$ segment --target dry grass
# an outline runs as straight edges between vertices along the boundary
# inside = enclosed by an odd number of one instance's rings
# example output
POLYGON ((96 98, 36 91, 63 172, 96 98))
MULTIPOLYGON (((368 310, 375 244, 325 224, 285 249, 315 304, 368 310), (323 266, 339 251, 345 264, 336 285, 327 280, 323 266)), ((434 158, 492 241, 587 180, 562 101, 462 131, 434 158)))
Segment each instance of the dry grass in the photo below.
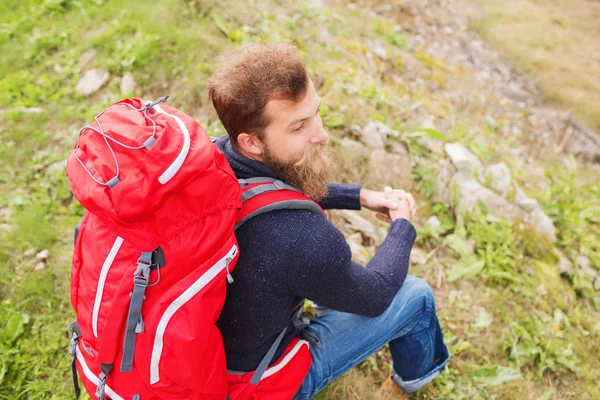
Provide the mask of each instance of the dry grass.
POLYGON ((481 7, 481 12, 472 24, 473 28, 508 56, 517 68, 526 72, 532 76, 548 102, 569 109, 584 122, 596 130, 600 130, 600 2, 591 0, 514 0, 509 3, 499 0, 477 0, 481 7))

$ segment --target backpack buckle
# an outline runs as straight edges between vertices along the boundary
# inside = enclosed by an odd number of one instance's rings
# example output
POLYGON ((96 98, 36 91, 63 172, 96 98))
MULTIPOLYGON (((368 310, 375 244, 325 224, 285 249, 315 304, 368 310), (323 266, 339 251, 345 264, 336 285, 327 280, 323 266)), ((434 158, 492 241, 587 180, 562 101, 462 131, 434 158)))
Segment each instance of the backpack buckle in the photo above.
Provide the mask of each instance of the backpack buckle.
POLYGON ((95 395, 98 400, 105 400, 106 376, 107 377, 106 373, 102 372, 99 375, 99 382, 96 390, 95 395))

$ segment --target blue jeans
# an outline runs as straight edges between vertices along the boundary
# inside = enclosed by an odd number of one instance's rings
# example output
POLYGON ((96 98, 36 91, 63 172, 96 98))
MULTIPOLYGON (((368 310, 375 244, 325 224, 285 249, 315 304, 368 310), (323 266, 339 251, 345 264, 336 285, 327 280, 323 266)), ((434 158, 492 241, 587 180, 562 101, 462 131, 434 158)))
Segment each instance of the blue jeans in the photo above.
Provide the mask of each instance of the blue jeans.
POLYGON ((306 333, 318 339, 321 346, 311 345, 310 349, 313 359, 311 367, 295 397, 296 400, 309 399, 314 396, 328 384, 347 371, 367 358, 388 343, 393 360, 392 380, 406 393, 414 393, 436 377, 444 369, 449 357, 448 350, 444 343, 441 329, 437 318, 435 300, 430 286, 423 280, 409 275, 387 309, 380 315, 373 318, 330 310, 311 320, 311 324, 305 329, 306 333))

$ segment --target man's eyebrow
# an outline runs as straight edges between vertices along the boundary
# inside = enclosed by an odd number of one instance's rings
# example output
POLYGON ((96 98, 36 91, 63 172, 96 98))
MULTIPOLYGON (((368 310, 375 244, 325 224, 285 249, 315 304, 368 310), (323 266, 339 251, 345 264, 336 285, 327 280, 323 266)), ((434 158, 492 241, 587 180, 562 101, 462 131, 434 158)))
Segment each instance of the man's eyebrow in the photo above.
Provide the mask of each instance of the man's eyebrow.
MULTIPOLYGON (((314 115, 310 115, 312 116, 305 117, 298 119, 295 120, 288 124, 288 125, 286 128, 286 130, 290 128, 291 126, 304 121, 312 117, 314 115)), ((319 103, 319 104, 316 111, 315 110, 315 115, 317 114, 320 108, 322 102, 322 98, 320 98, 319 103)))

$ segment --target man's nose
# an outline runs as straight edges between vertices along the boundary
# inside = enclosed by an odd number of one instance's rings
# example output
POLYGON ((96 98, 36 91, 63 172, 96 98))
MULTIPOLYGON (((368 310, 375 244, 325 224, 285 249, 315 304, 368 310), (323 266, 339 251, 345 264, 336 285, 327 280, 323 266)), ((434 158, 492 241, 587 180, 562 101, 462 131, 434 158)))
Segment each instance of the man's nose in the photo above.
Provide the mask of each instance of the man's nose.
POLYGON ((311 143, 316 144, 322 143, 328 141, 328 135, 327 131, 323 128, 322 123, 318 130, 317 134, 314 135, 311 141, 311 143))

